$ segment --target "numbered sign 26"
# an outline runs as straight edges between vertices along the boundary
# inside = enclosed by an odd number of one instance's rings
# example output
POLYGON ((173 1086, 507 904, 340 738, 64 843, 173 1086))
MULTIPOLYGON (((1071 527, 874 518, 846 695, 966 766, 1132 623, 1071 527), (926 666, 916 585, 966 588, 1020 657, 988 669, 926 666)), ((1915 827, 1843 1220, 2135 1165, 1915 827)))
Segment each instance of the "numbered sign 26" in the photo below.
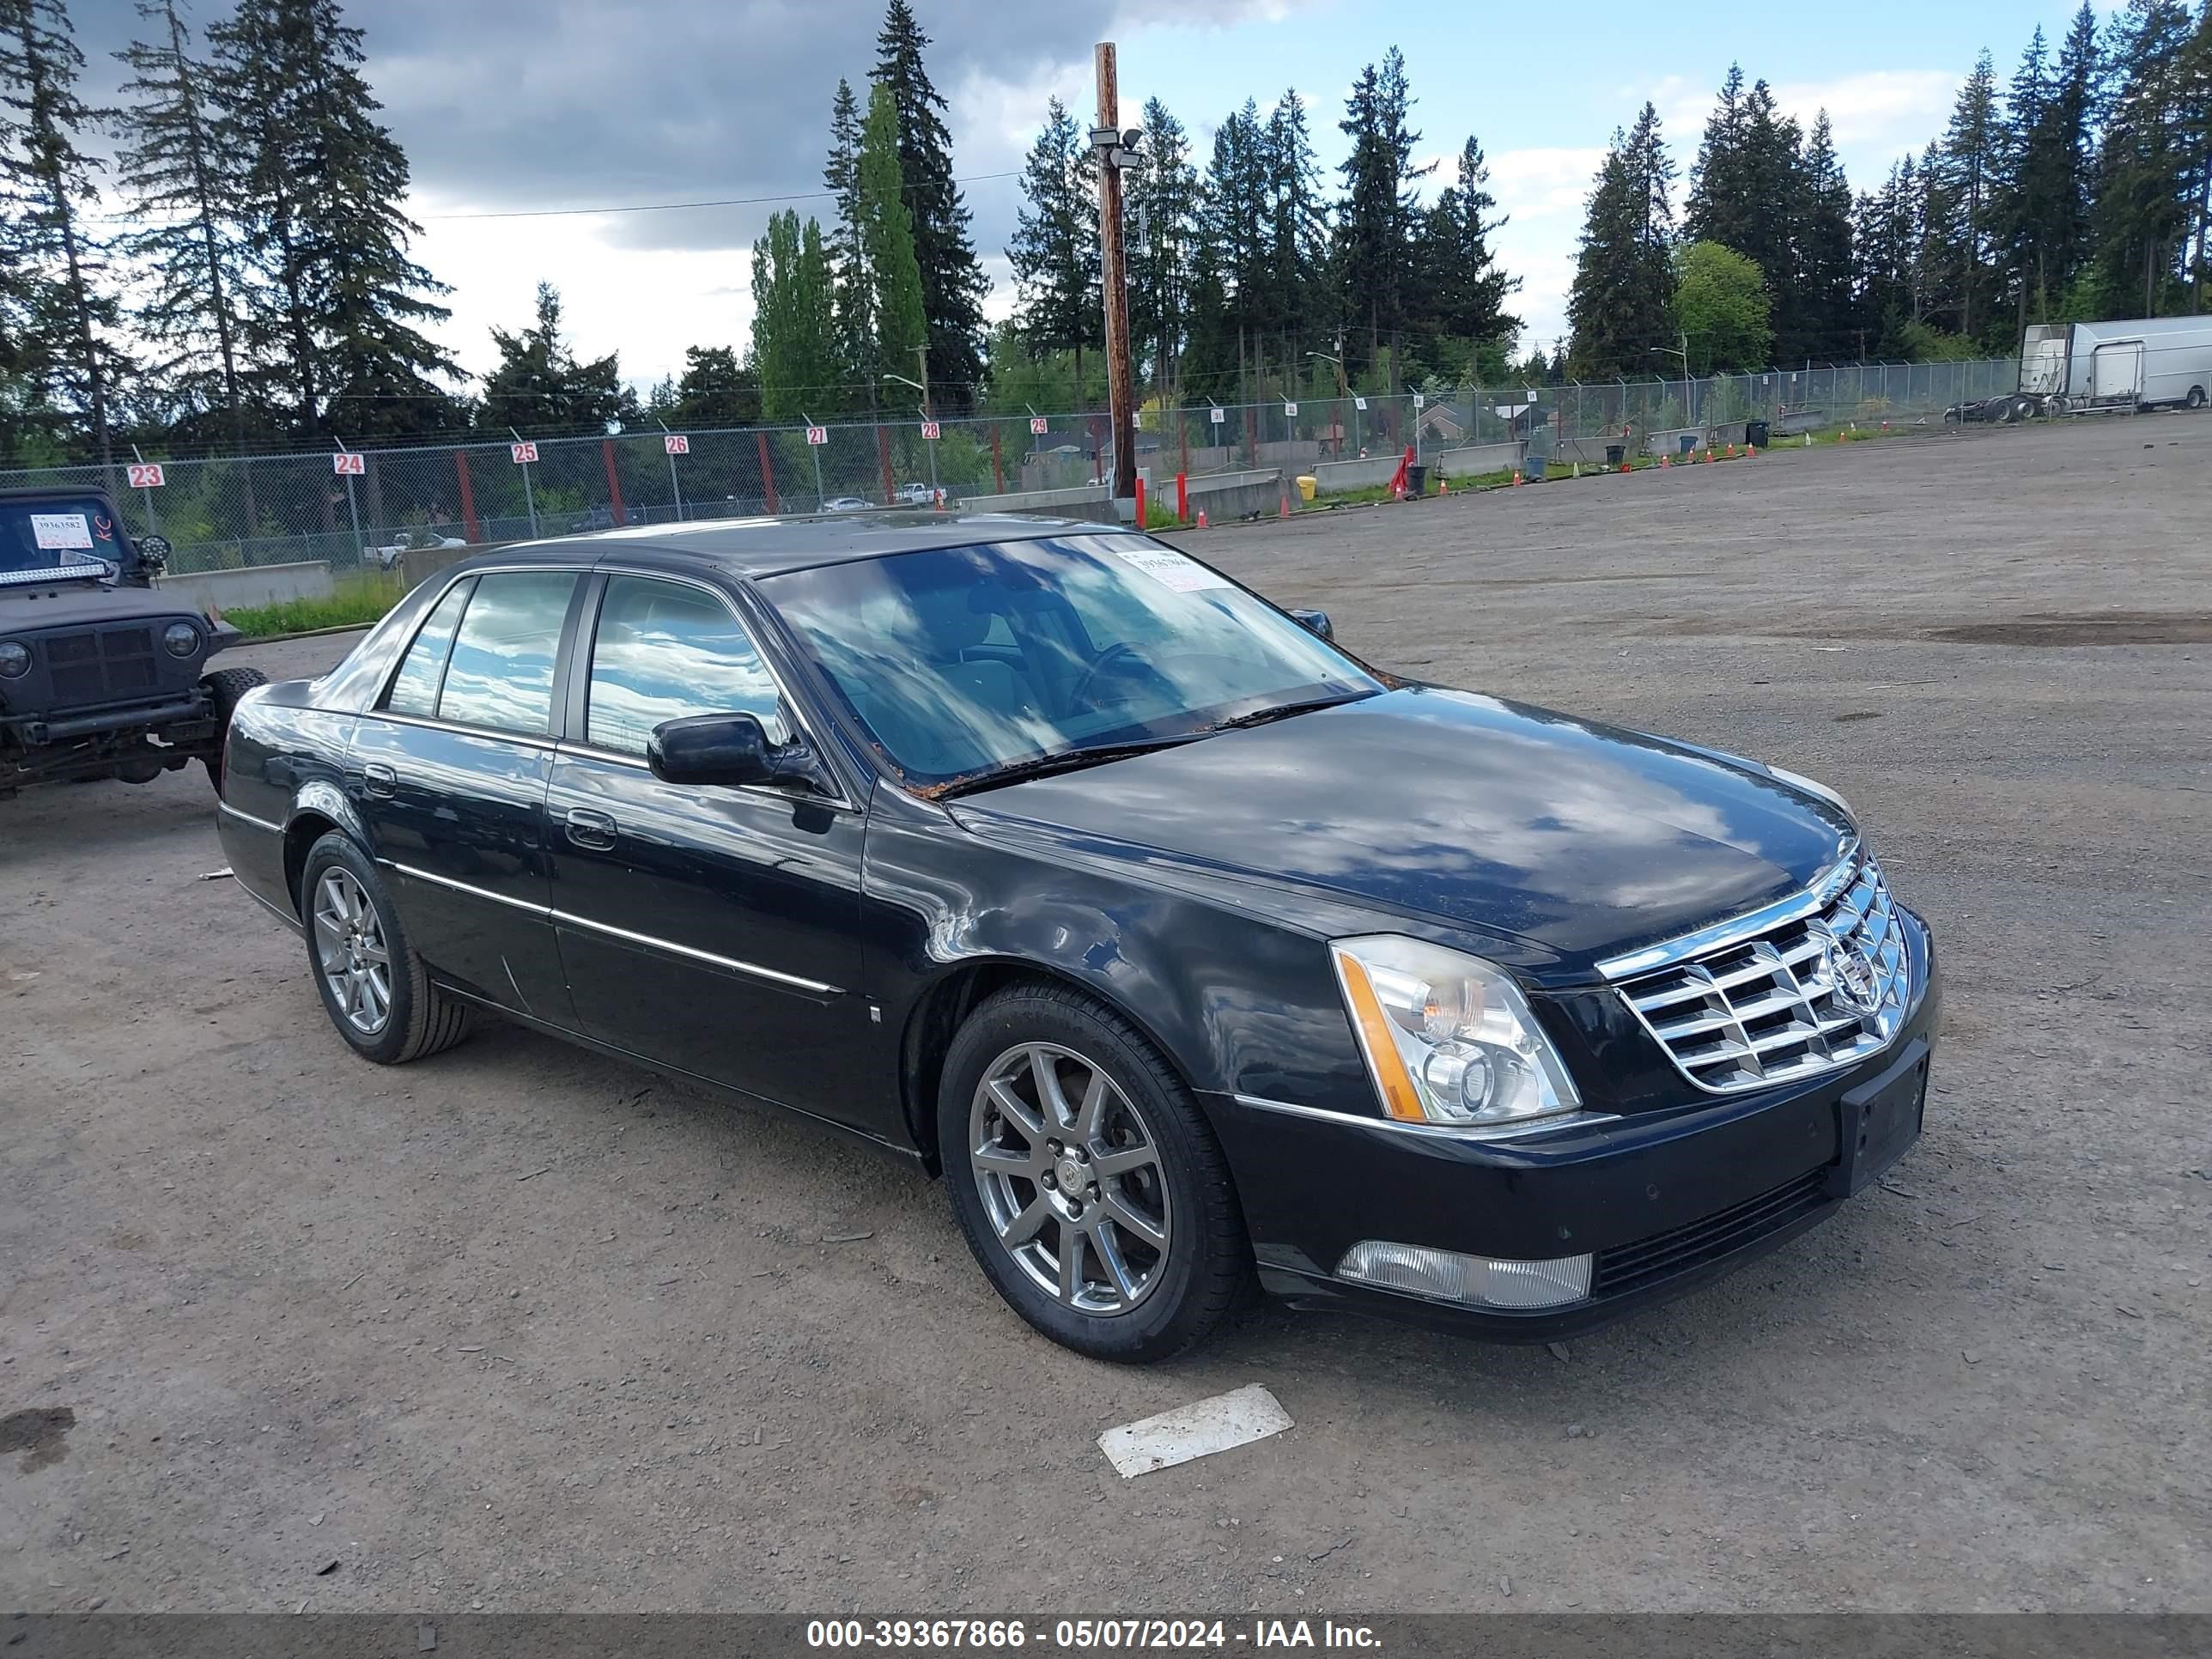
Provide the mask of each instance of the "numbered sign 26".
POLYGON ((525 441, 512 444, 510 447, 511 458, 514 464, 525 465, 534 463, 538 460, 538 445, 533 441, 525 441))
POLYGON ((337 452, 332 455, 334 474, 337 476, 365 476, 365 453, 355 452, 337 452))
POLYGON ((826 426, 810 425, 805 428, 805 441, 809 446, 819 447, 826 445, 828 439, 826 426))
POLYGON ((664 439, 664 451, 669 456, 686 455, 689 452, 689 435, 677 434, 665 434, 664 439))
POLYGON ((940 435, 940 423, 933 420, 927 420, 921 422, 921 436, 927 441, 937 441, 940 435))
POLYGON ((127 470, 130 488, 147 489, 164 487, 165 483, 163 466, 157 463, 135 463, 128 465, 127 470))

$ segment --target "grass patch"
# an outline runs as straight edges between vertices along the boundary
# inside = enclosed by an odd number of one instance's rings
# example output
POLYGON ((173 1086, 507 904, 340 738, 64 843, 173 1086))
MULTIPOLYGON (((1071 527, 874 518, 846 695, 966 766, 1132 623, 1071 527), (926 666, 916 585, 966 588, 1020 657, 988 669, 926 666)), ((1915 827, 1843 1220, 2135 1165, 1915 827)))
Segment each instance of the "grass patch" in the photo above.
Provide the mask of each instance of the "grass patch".
POLYGON ((224 611, 224 618, 251 639, 349 626, 368 626, 380 619, 405 595, 406 585, 398 575, 362 574, 342 579, 330 597, 283 601, 264 606, 236 608, 224 611))

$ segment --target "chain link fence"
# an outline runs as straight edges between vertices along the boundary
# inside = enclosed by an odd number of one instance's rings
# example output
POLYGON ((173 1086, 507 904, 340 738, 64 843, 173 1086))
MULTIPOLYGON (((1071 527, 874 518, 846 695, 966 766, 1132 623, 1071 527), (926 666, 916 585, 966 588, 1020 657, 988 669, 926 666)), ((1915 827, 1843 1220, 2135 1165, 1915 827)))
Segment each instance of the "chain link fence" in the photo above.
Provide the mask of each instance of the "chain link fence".
MULTIPOLYGON (((131 489, 124 465, 0 472, 0 486, 107 489, 135 537, 158 532, 172 543, 171 569, 183 573, 324 560, 337 573, 396 567, 408 549, 495 544, 616 526, 830 510, 931 498, 941 489, 950 501, 1095 484, 1112 476, 1111 434, 1103 413, 947 417, 932 429, 918 418, 685 432, 672 443, 658 429, 515 445, 499 441, 370 451, 343 460, 327 452, 165 462, 160 488, 131 489)), ((1858 423, 1940 420, 1947 408, 2013 391, 2018 366, 2008 359, 1935 364, 1854 365, 1685 380, 1482 388, 1140 410, 1137 460, 1154 478, 1419 452, 1418 459, 1458 447, 1523 441, 1541 426, 1557 440, 1601 438, 1765 419, 1790 432, 1858 423)))

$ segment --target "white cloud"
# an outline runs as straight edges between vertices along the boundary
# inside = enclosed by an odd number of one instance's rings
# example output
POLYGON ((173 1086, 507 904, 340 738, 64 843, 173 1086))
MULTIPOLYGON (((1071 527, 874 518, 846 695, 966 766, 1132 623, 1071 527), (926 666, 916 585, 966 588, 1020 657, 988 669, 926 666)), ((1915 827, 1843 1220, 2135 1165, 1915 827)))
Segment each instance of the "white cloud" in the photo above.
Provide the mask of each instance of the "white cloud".
POLYGON ((1963 76, 1941 69, 1862 72, 1826 81, 1778 83, 1773 89, 1782 108, 1808 127, 1820 110, 1828 112, 1838 147, 1887 153, 1920 149, 1943 127, 1963 76))

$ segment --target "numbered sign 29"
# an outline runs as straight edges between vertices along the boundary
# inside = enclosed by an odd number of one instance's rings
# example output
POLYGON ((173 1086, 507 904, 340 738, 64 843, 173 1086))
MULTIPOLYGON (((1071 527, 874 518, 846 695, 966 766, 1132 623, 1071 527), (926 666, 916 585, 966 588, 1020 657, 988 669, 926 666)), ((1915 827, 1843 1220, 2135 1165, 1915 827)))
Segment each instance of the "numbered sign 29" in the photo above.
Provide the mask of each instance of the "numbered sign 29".
POLYGON ((664 434, 664 451, 669 456, 686 455, 689 452, 689 435, 677 434, 664 434))
POLYGON ((926 420, 921 423, 921 431, 922 438, 927 441, 937 441, 940 435, 940 423, 933 420, 926 420))
POLYGON ((538 446, 534 441, 524 441, 510 445, 511 460, 517 465, 527 465, 538 461, 538 446))
POLYGON ((137 463, 127 465, 129 486, 135 489, 148 489, 164 487, 165 482, 163 466, 157 463, 137 463))
POLYGON ((1048 430, 1048 422, 1047 417, 1034 416, 1030 418, 1029 429, 1033 435, 1045 435, 1048 430))
POLYGON ((809 446, 820 447, 826 445, 828 437, 826 427, 809 424, 805 428, 805 441, 809 446))
POLYGON ((334 474, 342 477, 354 477, 365 476, 365 453, 355 452, 337 452, 332 456, 334 474))

